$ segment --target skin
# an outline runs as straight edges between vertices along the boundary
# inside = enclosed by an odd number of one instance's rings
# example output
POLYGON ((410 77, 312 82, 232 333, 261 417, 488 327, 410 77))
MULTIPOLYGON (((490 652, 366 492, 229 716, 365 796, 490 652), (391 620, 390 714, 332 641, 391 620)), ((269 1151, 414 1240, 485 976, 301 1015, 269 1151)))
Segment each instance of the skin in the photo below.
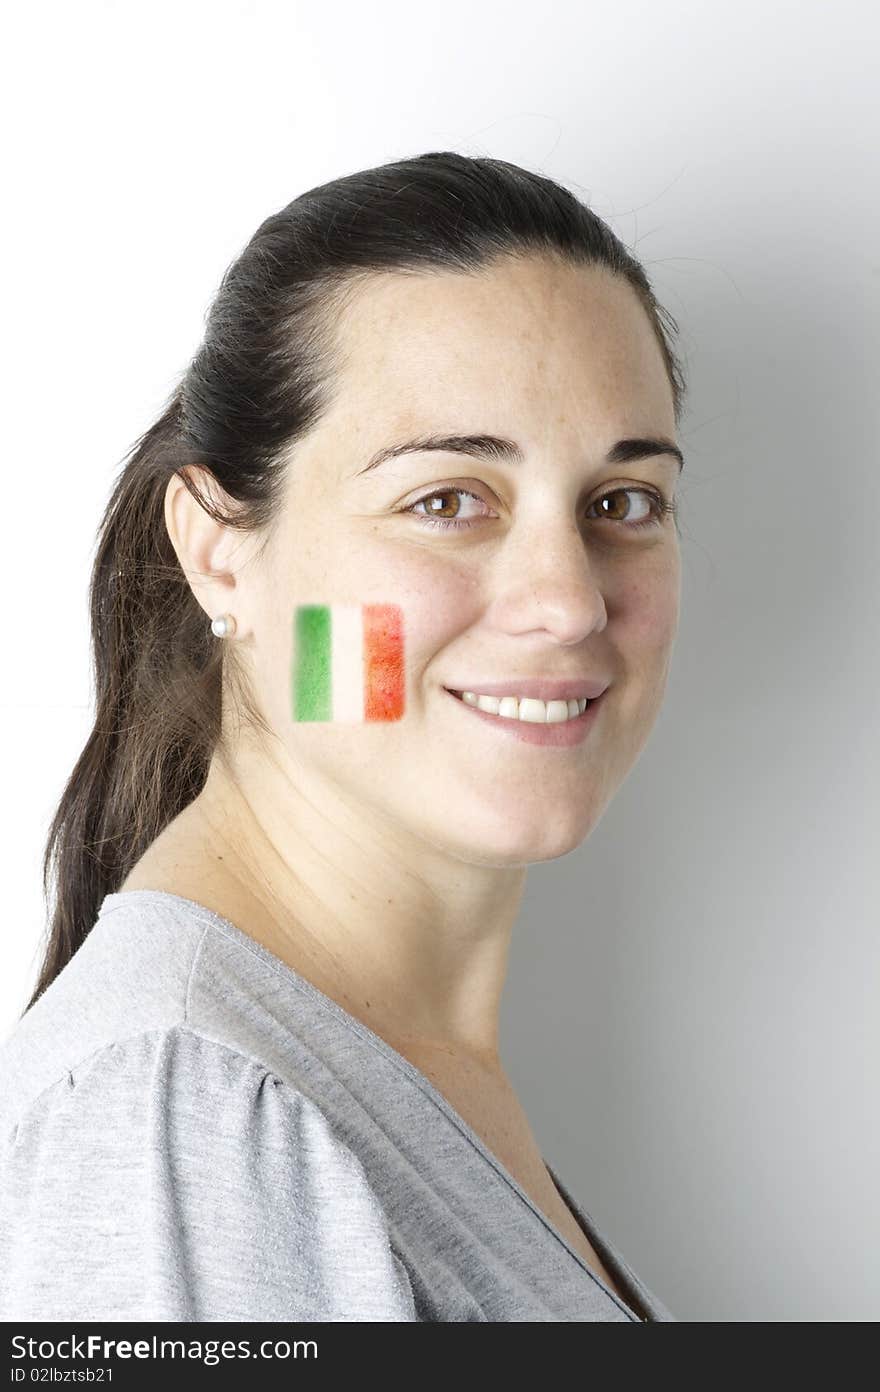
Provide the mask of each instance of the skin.
POLYGON ((601 461, 616 440, 640 434, 676 439, 671 387, 649 321, 632 289, 607 273, 536 256, 472 276, 431 273, 374 277, 346 309, 339 328, 345 354, 334 406, 291 457, 283 508, 266 549, 208 517, 176 477, 168 485, 165 508, 169 536, 207 619, 228 612, 236 619, 235 643, 275 738, 268 746, 233 730, 233 777, 214 759, 204 791, 161 837, 179 886, 229 918, 398 1047, 499 1068, 498 1021, 511 937, 529 864, 561 857, 581 845, 636 762, 662 706, 679 614, 680 550, 674 519, 637 532, 627 520, 646 516, 642 494, 619 498, 611 520, 589 505, 611 488, 652 488, 674 499, 680 468, 671 455, 610 467, 601 461), (405 617, 407 712, 400 721, 358 725, 294 722, 290 710, 291 620, 298 603, 400 603, 405 617), (515 742, 454 705, 443 688, 512 675, 598 675, 612 683, 591 733, 579 746, 558 750, 515 742), (503 434, 523 445, 525 466, 430 453, 402 457, 358 478, 356 473, 379 447, 432 431, 503 434), (453 492, 405 514, 402 509, 435 489, 471 489, 480 501, 453 492), (474 522, 461 532, 424 525, 439 506, 442 516, 474 522))

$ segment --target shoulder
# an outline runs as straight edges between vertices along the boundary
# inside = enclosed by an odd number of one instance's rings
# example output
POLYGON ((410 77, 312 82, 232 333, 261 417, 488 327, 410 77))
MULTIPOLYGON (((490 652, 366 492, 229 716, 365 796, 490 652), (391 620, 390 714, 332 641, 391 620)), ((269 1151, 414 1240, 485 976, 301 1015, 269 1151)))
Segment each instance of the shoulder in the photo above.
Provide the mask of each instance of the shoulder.
MULTIPOLYGON (((265 1005, 277 977, 267 953, 262 958, 249 940, 200 905, 170 895, 146 892, 107 895, 92 930, 64 968, 0 1044, 0 1136, 29 1111, 45 1091, 77 1072, 96 1080, 106 1071, 124 1067, 136 1071, 165 1040, 166 1066, 187 1053, 203 1052, 209 1040, 226 1041, 227 1050, 218 1042, 213 1052, 215 1059, 271 1054, 271 1039, 280 1032, 265 1005)), ((287 1004, 284 1035, 297 1023, 301 1012, 287 1004)))
POLYGON ((225 1148, 245 1154, 259 1149, 263 1163, 271 1165, 274 1156, 296 1145, 309 1164, 339 1163, 351 1154, 336 1138, 320 1106, 290 1082, 282 1080, 266 1063, 182 1023, 144 1030, 108 1042, 81 1059, 40 1092, 19 1115, 4 1139, 20 1150, 31 1134, 65 1136, 68 1147, 77 1134, 94 1145, 100 1132, 103 1148, 135 1154, 171 1150, 194 1141, 205 1153, 225 1148))
POLYGON ((7 1284, 0 1289, 0 1306, 28 1318, 277 1319, 414 1319, 411 1292, 385 1216, 359 1158, 334 1131, 319 1105, 257 1060, 182 1025, 141 1032, 97 1050, 42 1093, 6 1140, 2 1202, 7 1212, 18 1215, 3 1256, 7 1284))

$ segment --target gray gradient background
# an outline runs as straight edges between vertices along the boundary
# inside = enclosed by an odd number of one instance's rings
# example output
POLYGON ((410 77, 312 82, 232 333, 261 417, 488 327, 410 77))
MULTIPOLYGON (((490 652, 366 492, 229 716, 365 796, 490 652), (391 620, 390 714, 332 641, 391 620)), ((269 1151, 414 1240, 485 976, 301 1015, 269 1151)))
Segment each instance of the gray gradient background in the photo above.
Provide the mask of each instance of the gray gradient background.
POLYGON ((880 936, 878 777, 878 288, 877 16, 867 3, 623 3, 617 7, 456 3, 418 12, 407 5, 188 4, 47 6, 15 17, 3 100, 8 131, 6 256, 3 711, 5 718, 4 868, 9 897, 3 929, 0 1034, 10 1030, 33 983, 43 919, 38 865, 50 814, 90 728, 86 595, 93 533, 123 452, 152 420, 199 339, 204 312, 224 268, 268 213, 317 181, 437 147, 507 158, 554 176, 585 198, 644 261, 660 298, 678 319, 691 396, 682 428, 682 615, 666 702, 646 749, 590 839, 574 853, 530 870, 501 1018, 504 1053, 546 1156, 680 1320, 876 1320, 880 1314, 880 1127, 878 1123, 880 936))

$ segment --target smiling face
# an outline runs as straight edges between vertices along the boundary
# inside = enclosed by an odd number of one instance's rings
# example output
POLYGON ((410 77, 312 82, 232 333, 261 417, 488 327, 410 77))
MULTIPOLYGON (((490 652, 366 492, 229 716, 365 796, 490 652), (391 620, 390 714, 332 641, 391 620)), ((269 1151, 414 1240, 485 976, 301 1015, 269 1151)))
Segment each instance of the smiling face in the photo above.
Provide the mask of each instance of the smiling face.
POLYGON ((675 443, 672 391, 650 322, 630 285, 604 272, 538 256, 500 262, 480 275, 391 273, 371 278, 344 311, 338 328, 342 362, 333 405, 316 429, 292 451, 282 513, 257 570, 245 583, 239 601, 253 635, 245 654, 261 705, 280 741, 293 783, 312 782, 416 848, 419 840, 470 863, 512 866, 555 858, 575 848, 588 835, 643 749, 662 702, 679 615, 680 555, 674 517, 655 508, 675 498, 680 464, 671 453, 609 464, 607 455, 620 440, 653 436, 675 443), (350 617, 367 606, 397 606, 402 631, 405 693, 400 719, 297 721, 290 706, 297 616, 305 606, 337 606, 350 617), (498 721, 481 717, 449 693, 500 682, 515 696, 526 677, 610 682, 582 739, 548 744, 514 738, 498 721), (522 453, 518 461, 425 449, 366 467, 383 448, 427 436, 502 436, 522 453))

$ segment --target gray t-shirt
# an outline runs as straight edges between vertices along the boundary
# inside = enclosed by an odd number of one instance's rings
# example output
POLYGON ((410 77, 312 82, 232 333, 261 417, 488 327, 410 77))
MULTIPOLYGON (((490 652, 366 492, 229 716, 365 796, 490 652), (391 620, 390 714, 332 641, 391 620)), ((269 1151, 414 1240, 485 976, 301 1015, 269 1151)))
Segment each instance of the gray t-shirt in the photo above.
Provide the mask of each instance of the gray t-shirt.
MULTIPOLYGON (((332 1321, 635 1321, 639 1318, 590 1268, 424 1074, 371 1030, 236 926, 200 904, 164 891, 140 890, 108 894, 84 944, 0 1047, 0 1320, 332 1321)), ((556 1185, 610 1272, 652 1321, 677 1319, 640 1280, 548 1165, 556 1185)))

